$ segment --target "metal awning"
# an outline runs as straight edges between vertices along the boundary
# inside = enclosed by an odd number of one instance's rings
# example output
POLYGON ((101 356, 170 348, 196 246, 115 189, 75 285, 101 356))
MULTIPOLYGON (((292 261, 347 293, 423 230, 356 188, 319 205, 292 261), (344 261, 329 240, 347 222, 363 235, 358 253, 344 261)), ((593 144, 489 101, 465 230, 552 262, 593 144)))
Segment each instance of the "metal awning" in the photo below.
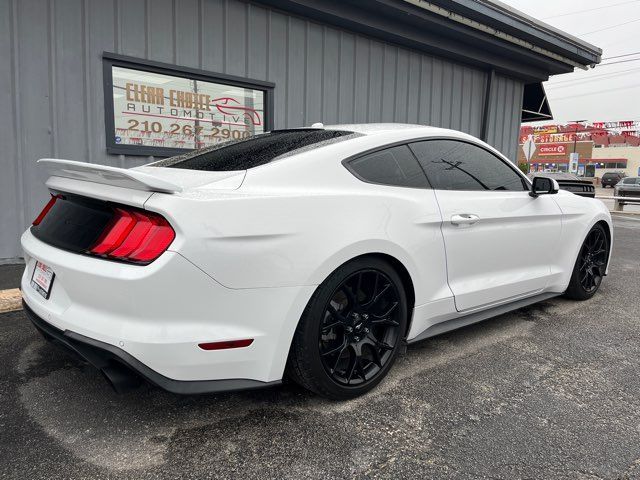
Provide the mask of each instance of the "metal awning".
POLYGON ((553 118, 544 87, 542 83, 534 83, 525 85, 524 89, 522 113, 521 120, 523 123, 543 120, 549 120, 553 118))
POLYGON ((600 62, 602 50, 495 0, 255 0, 261 3, 324 23, 328 23, 348 30, 379 38, 385 41, 488 70, 494 69, 497 73, 520 79, 528 83, 548 80, 549 76, 572 72, 576 68, 586 68, 600 62))

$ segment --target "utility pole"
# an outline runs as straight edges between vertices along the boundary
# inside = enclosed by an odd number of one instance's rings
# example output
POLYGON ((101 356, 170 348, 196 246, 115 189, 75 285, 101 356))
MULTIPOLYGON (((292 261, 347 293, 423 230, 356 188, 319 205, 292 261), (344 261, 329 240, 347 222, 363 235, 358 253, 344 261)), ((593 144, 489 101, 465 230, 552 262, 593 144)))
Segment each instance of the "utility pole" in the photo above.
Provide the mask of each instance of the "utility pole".
POLYGON ((582 127, 581 122, 586 122, 586 118, 581 120, 570 120, 570 122, 572 122, 576 124, 574 134, 573 154, 574 153, 576 153, 577 141, 578 126, 582 127))

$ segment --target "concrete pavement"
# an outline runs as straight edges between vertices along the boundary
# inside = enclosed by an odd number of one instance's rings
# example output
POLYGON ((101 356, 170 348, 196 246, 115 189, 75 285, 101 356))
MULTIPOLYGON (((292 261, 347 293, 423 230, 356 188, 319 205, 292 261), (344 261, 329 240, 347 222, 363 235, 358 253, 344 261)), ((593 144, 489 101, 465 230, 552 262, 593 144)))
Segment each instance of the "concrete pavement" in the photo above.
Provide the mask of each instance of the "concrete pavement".
POLYGON ((126 395, 115 395, 96 371, 43 340, 20 312, 0 314, 0 479, 47 479, 274 478, 350 478, 561 479, 640 478, 640 324, 639 305, 640 219, 616 216, 614 254, 609 275, 594 299, 582 303, 555 299, 414 345, 396 364, 388 378, 373 393, 349 402, 327 402, 292 385, 252 392, 181 397, 148 386, 126 395))

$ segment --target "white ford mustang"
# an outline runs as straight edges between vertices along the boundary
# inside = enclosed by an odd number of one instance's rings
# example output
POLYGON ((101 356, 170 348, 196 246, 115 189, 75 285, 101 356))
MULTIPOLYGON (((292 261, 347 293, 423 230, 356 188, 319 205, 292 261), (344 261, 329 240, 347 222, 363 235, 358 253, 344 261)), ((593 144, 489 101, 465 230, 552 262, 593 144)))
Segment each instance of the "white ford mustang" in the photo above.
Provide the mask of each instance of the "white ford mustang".
POLYGON ((22 238, 26 264, 22 287, 26 313, 44 336, 67 346, 103 372, 117 390, 124 390, 143 379, 172 392, 191 393, 250 388, 279 383, 285 375, 320 395, 341 400, 367 392, 383 379, 403 345, 561 294, 581 301, 594 295, 607 271, 612 241, 611 215, 601 202, 558 190, 556 181, 539 177, 531 182, 496 150, 471 136, 455 131, 413 125, 371 124, 274 131, 128 170, 61 160, 40 160, 50 173, 47 183, 52 198, 22 238))

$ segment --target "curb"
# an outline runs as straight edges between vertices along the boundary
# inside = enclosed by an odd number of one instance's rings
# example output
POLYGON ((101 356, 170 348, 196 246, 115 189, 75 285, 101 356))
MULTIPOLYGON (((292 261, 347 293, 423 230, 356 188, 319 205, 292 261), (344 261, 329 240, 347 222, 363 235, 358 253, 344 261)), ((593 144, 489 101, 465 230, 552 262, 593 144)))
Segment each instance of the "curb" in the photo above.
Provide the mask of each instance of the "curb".
POLYGON ((22 310, 22 297, 20 289, 16 288, 14 289, 0 290, 0 314, 15 311, 22 310))

